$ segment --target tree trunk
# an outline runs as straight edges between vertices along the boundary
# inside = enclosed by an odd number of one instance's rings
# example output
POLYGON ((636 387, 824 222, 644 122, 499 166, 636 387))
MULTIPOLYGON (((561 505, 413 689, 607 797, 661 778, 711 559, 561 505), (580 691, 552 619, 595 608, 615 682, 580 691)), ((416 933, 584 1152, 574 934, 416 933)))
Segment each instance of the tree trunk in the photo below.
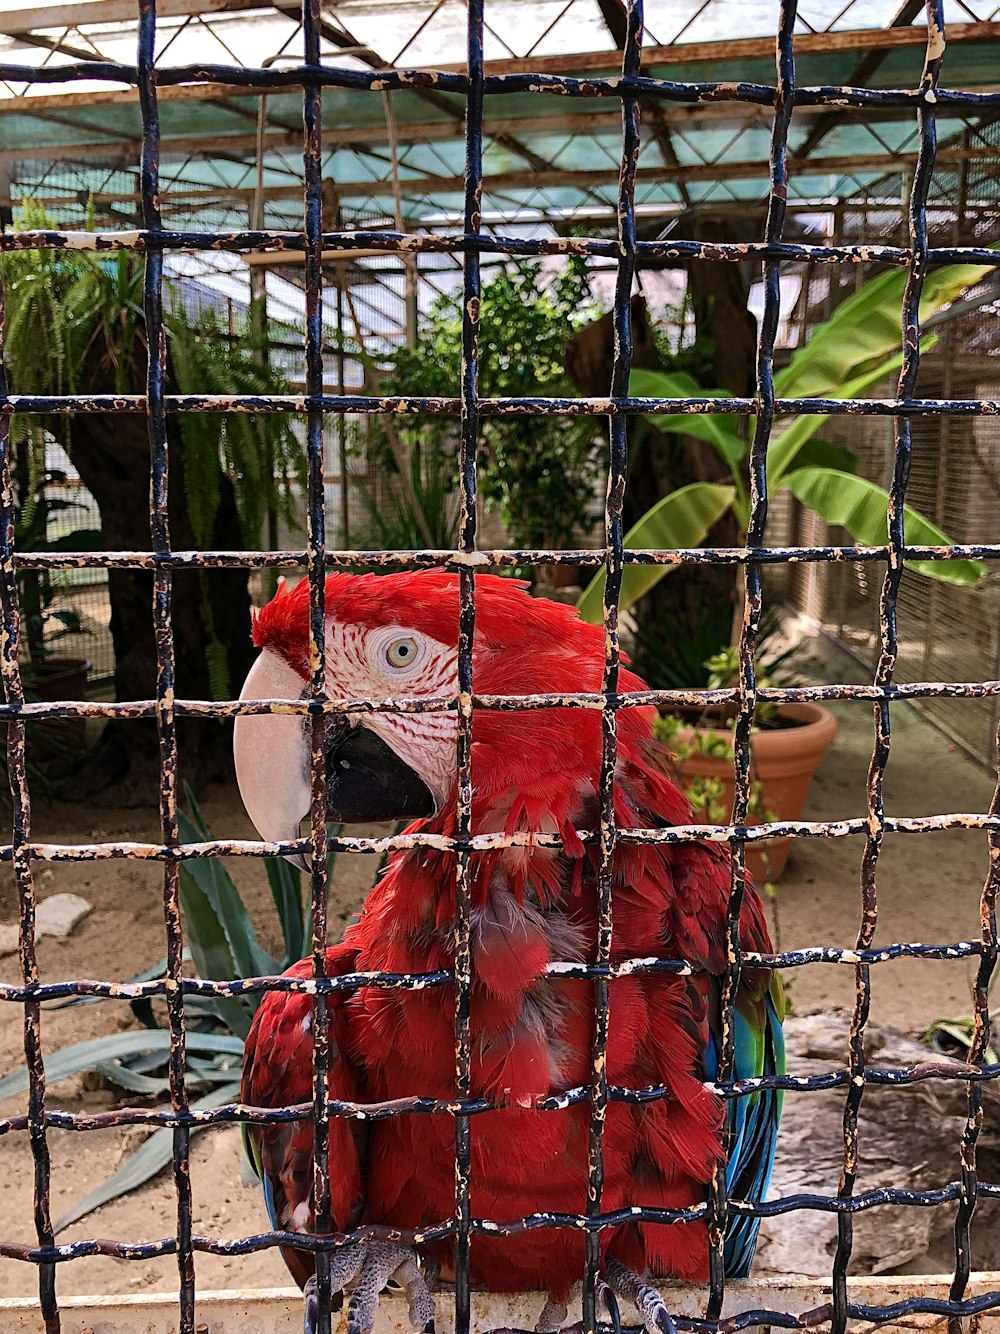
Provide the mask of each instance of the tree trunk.
MULTIPOLYGON (((84 484, 91 491, 100 510, 104 550, 151 550, 148 422, 142 415, 80 415, 69 420, 69 452, 84 484)), ((246 570, 182 570, 173 575, 172 617, 178 698, 210 699, 212 695, 206 651, 212 632, 225 647, 231 690, 238 691, 253 658, 246 570)), ((153 719, 109 721, 96 748, 61 786, 60 796, 91 800, 100 792, 102 805, 142 805, 156 802, 160 787, 157 729, 153 719)), ((108 578, 115 663, 115 696, 119 701, 155 697, 157 665, 152 616, 154 577, 152 571, 111 569, 108 578)), ((182 718, 178 724, 181 782, 223 777, 232 772, 230 723, 182 718)), ((196 545, 185 504, 184 459, 174 418, 170 420, 169 516, 171 544, 176 549, 193 549, 196 545)), ((243 547, 232 486, 224 474, 212 540, 214 548, 231 549, 243 547)))

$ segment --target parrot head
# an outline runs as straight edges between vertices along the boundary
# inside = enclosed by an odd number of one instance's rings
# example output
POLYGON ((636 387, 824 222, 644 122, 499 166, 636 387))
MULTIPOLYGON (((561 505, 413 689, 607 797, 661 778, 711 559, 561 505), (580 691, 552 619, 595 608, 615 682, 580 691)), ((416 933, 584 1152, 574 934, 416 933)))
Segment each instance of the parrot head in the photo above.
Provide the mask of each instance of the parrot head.
MULTIPOLYGON (((457 699, 459 576, 435 570, 382 575, 327 575, 325 606, 325 693, 331 700, 457 699)), ((327 714, 324 745, 328 820, 343 823, 427 818, 455 806, 457 715, 454 706, 447 711, 327 714)), ((530 596, 520 581, 481 574, 477 576, 473 674, 475 693, 517 695, 600 690, 604 657, 604 628, 581 623, 573 608, 530 596)), ((476 710, 473 735, 473 779, 475 794, 502 806, 502 794, 519 792, 552 776, 578 775, 593 791, 600 760, 599 712, 553 709, 518 712, 476 710)), ((236 718, 234 745, 237 778, 246 810, 263 840, 281 842, 295 840, 311 806, 311 721, 302 715, 244 714, 236 718)), ((295 700, 309 695, 309 605, 307 580, 286 591, 286 586, 255 616, 253 637, 261 652, 242 687, 241 700, 295 700)), ((624 746, 638 733, 650 734, 649 709, 629 708, 619 715, 619 738, 624 746)), ((623 671, 621 690, 643 689, 639 679, 623 671)))

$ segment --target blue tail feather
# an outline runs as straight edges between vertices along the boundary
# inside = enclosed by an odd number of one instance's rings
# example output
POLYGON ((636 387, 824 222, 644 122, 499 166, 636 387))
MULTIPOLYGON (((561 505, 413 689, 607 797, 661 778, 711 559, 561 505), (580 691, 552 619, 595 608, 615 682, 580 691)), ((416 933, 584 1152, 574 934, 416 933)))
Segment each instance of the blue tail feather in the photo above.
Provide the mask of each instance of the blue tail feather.
MULTIPOLYGON (((727 1171, 727 1191, 732 1198, 758 1202, 765 1198, 774 1162, 782 1098, 780 1090, 766 1089, 747 1096, 728 1100, 729 1161, 727 1171)), ((785 1050, 778 999, 769 991, 764 998, 764 1024, 762 1033, 757 1033, 738 1011, 734 1017, 736 1026, 735 1077, 741 1079, 785 1072, 785 1050)), ((725 1271, 728 1277, 743 1278, 749 1275, 759 1228, 760 1219, 740 1214, 731 1219, 725 1242, 725 1271)), ((713 1079, 717 1076, 719 1055, 714 1034, 705 1061, 706 1078, 713 1079)))

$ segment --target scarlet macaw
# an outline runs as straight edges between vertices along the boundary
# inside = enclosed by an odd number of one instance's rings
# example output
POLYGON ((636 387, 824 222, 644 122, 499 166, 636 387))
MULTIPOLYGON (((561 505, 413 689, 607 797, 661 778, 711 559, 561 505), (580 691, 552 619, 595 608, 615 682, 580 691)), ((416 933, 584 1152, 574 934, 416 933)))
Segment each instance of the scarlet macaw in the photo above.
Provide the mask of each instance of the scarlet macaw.
MULTIPOLYGON (((581 1214, 586 1205, 589 1104, 539 1112, 533 1100, 589 1083, 594 1016, 592 982, 545 975, 551 961, 593 962, 596 949, 598 853, 576 831, 597 827, 601 738, 598 712, 554 708, 535 711, 475 711, 472 749, 473 833, 555 832, 562 847, 520 846, 472 855, 472 1095, 500 1105, 472 1119, 471 1198, 473 1217, 509 1222, 540 1210, 581 1214)), ((640 1105, 611 1101, 605 1126, 603 1209, 688 1207, 699 1203, 727 1144, 729 1193, 735 1199, 763 1199, 774 1155, 781 1096, 770 1089, 725 1102, 705 1087, 718 1073, 730 854, 711 843, 618 843, 613 857, 614 961, 654 956, 689 960, 690 975, 636 973, 612 979, 607 1074, 612 1086, 665 1086, 670 1096, 640 1105)), ((376 576, 329 575, 326 585, 326 690, 331 698, 456 697, 457 576, 433 571, 376 576)), ((456 834, 456 713, 333 715, 327 734, 328 817, 333 821, 412 819, 411 831, 456 834)), ((365 1101, 454 1095, 454 995, 451 986, 401 991, 370 986, 331 995, 331 1097, 365 1101)), ((407 1114, 369 1123, 331 1117, 329 1169, 335 1227, 346 1231, 366 1221, 411 1229, 450 1218, 454 1208, 454 1131, 448 1116, 407 1114)), ((603 629, 581 622, 571 608, 531 597, 513 580, 477 577, 473 675, 477 694, 599 692, 605 651, 603 629)), ((416 974, 454 966, 455 854, 420 846, 393 854, 358 919, 326 956, 330 975, 368 971, 416 974)), ((310 804, 308 724, 300 715, 240 715, 235 726, 236 771, 247 811, 264 840, 295 840, 310 804)), ((471 1280, 482 1289, 549 1293, 538 1329, 558 1329, 570 1287, 583 1271, 584 1233, 569 1227, 471 1238, 471 1280)), ((247 1104, 276 1107, 311 1099, 311 1000, 299 993, 268 993, 259 1008, 246 1045, 242 1097, 247 1104)), ((706 1279, 709 1235, 703 1218, 682 1224, 626 1223, 601 1233, 605 1291, 636 1299, 640 1278, 706 1279)), ((690 823, 689 803, 657 763, 650 707, 620 708, 614 814, 620 830, 690 823)), ((244 699, 299 698, 308 682, 308 588, 305 580, 272 600, 255 619, 254 640, 263 649, 241 692, 244 699)), ((312 1230, 312 1126, 293 1122, 247 1128, 274 1227, 303 1233, 312 1230)), ((433 1321, 433 1303, 410 1249, 361 1242, 333 1255, 334 1289, 358 1278, 350 1309, 352 1329, 368 1334, 381 1288, 394 1273, 406 1288, 417 1327, 433 1321)), ((736 1076, 746 1078, 784 1070, 781 983, 766 968, 743 967, 736 1002, 736 1076)), ((749 1273, 758 1221, 741 1213, 730 1219, 724 1259, 731 1277, 749 1273)), ((748 885, 740 926, 744 950, 771 951, 760 900, 748 885)), ((449 1241, 421 1245, 420 1258, 448 1278, 454 1255, 449 1241)), ((287 1248, 286 1263, 308 1296, 313 1256, 287 1248)), ((666 1307, 646 1289, 643 1316, 650 1330, 671 1328, 666 1307)), ((641 691, 644 683, 623 667, 620 690, 641 691)), ((307 960, 289 971, 309 977, 307 960)))

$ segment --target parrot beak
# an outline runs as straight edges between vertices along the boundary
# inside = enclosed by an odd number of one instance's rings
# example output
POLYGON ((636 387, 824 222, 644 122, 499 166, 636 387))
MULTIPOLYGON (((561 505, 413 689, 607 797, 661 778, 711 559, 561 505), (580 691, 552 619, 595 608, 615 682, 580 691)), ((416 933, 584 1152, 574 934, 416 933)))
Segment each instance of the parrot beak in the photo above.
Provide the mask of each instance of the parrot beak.
MULTIPOLYGON (((239 715, 235 721, 234 752, 238 785, 246 810, 262 839, 284 843, 299 838, 301 821, 308 815, 311 803, 309 719, 301 715, 239 715)), ((423 779, 375 731, 342 715, 328 719, 325 752, 327 783, 327 820, 342 823, 413 819, 433 814, 437 803, 423 779)), ((242 700, 297 699, 303 695, 302 679, 276 654, 265 648, 248 675, 240 696, 242 700)), ((311 869, 303 857, 288 858, 302 870, 311 869)))
MULTIPOLYGON (((308 719, 302 715, 261 714, 237 716, 234 729, 234 754, 237 780, 244 806, 260 837, 267 842, 286 842, 298 839, 301 820, 309 812, 311 792, 309 770, 308 719)), ((303 693, 302 679, 276 654, 264 649, 248 674, 240 695, 241 700, 300 699, 303 693)), ((294 865, 308 872, 309 868, 303 857, 297 855, 288 858, 294 865)))

